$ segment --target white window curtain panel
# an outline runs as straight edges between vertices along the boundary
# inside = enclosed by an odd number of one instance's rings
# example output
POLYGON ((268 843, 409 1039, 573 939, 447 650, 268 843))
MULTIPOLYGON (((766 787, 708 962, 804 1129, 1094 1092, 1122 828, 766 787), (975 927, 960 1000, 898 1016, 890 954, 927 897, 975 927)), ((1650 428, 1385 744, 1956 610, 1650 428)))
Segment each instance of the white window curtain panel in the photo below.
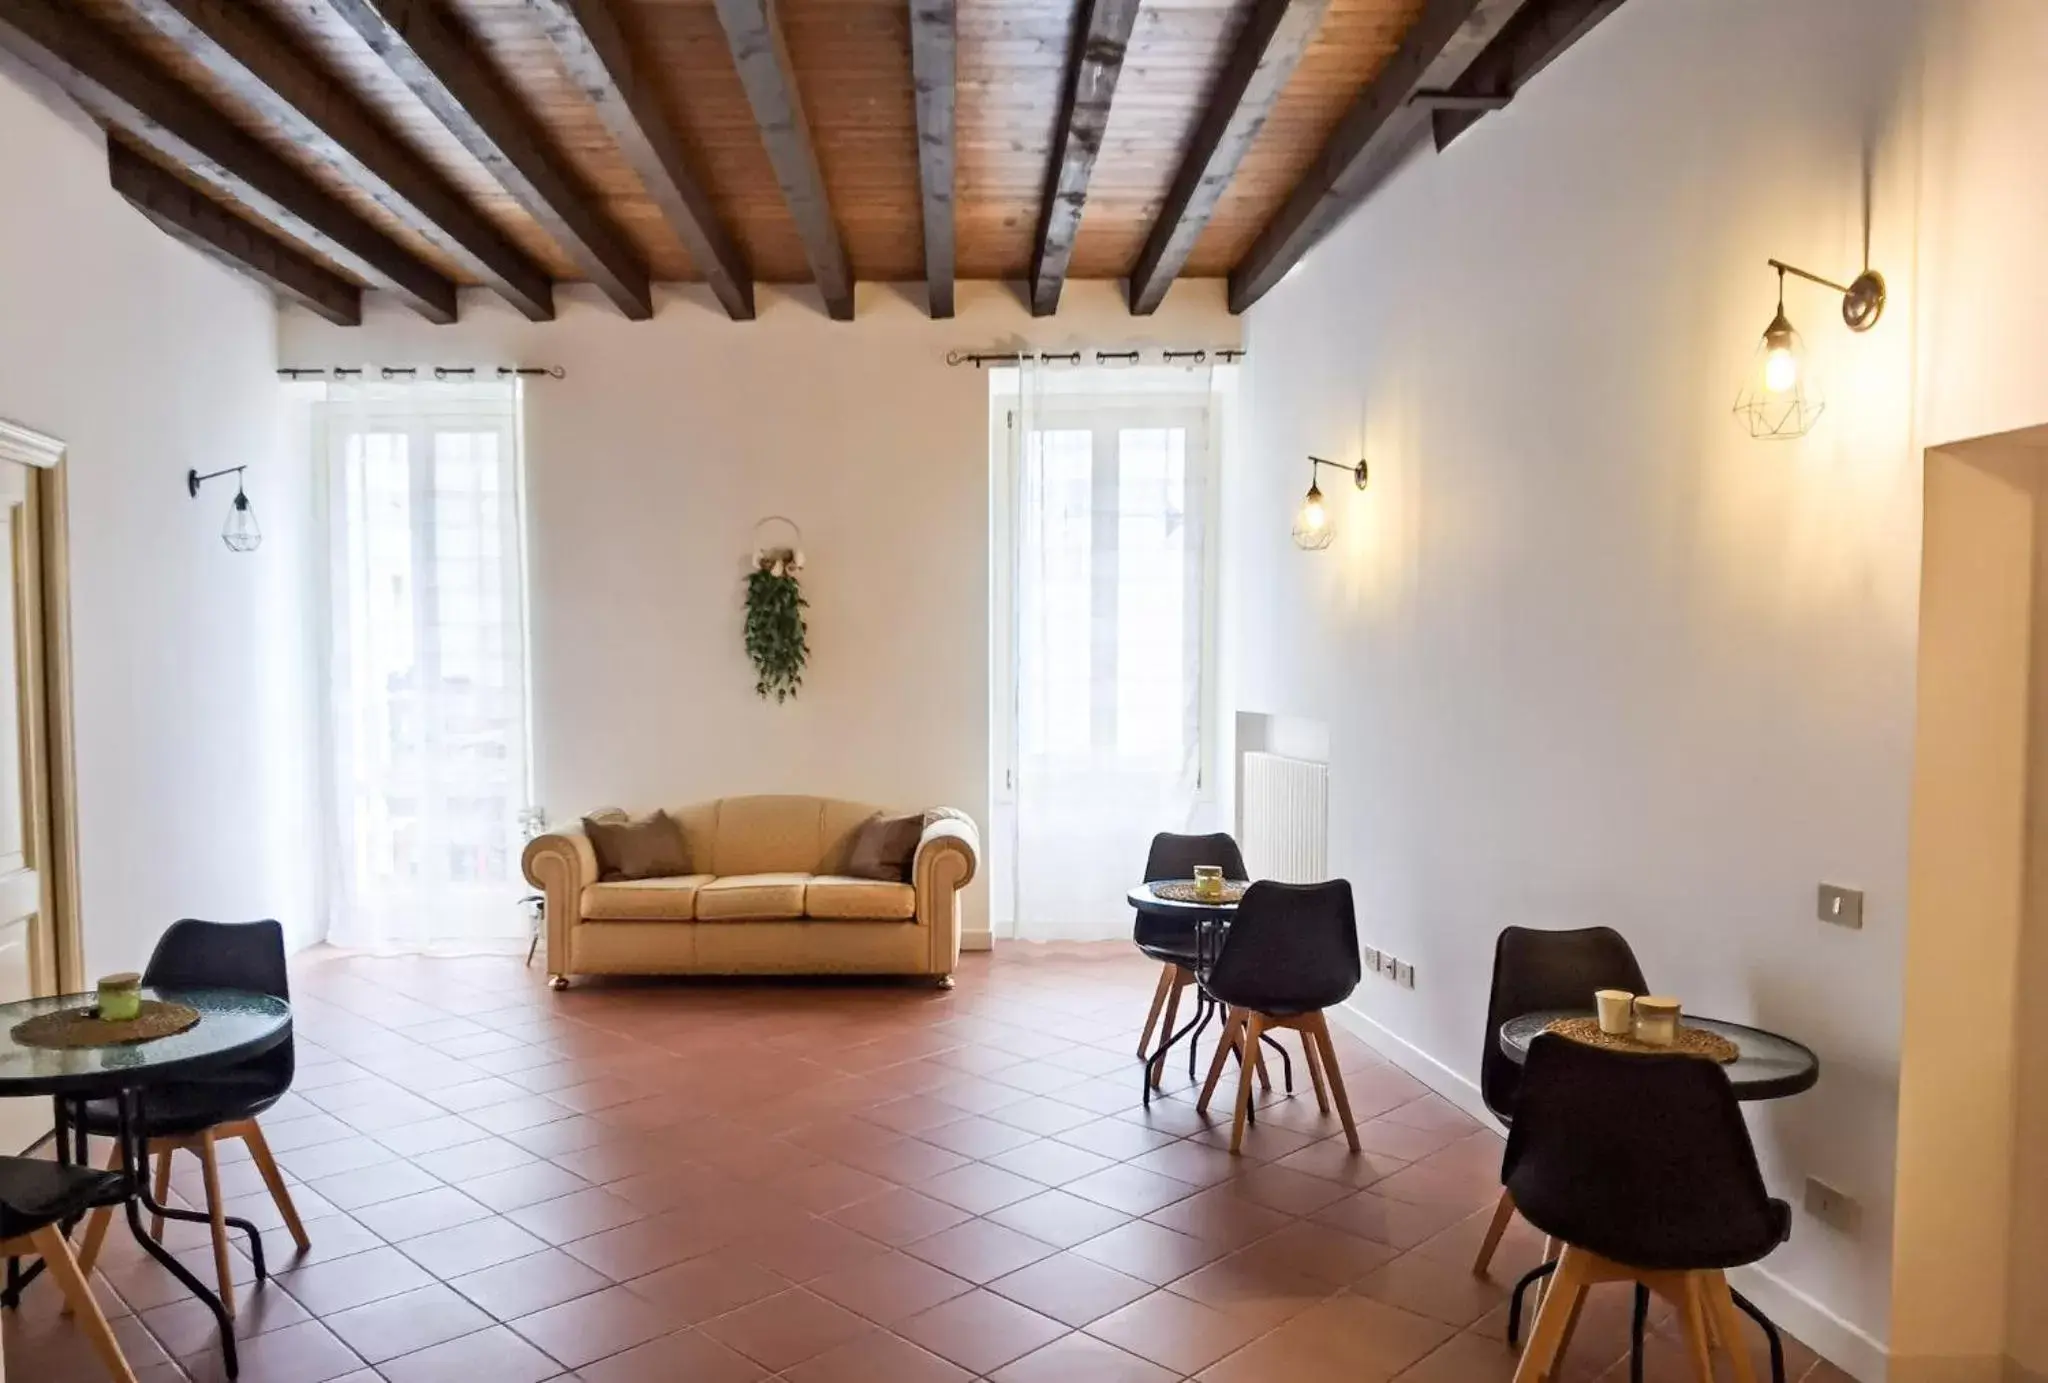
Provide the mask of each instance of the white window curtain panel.
POLYGON ((380 952, 472 952, 523 946, 529 925, 521 915, 520 857, 531 803, 525 589, 519 441, 519 384, 333 386, 313 409, 312 437, 324 485, 328 629, 325 692, 328 940, 336 945, 380 952))
POLYGON ((1014 935, 1027 940, 1099 939, 1128 934, 1130 917, 1124 891, 1137 880, 1153 833, 1190 829, 1204 795, 1210 695, 1211 493, 1219 438, 1214 373, 1205 366, 1025 364, 1020 373, 1016 424, 1011 428, 1010 563, 1010 768, 1005 775, 1014 805, 1014 935))

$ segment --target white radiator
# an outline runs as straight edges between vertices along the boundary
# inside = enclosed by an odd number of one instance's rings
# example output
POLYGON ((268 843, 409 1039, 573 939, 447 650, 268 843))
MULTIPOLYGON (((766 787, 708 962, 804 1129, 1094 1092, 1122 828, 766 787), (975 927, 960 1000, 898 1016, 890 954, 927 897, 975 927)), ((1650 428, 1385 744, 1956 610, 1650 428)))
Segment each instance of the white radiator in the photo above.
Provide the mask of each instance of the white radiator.
POLYGON ((1242 756, 1242 799, 1241 826, 1247 866, 1253 877, 1296 883, 1320 882, 1327 878, 1327 765, 1254 750, 1242 756))

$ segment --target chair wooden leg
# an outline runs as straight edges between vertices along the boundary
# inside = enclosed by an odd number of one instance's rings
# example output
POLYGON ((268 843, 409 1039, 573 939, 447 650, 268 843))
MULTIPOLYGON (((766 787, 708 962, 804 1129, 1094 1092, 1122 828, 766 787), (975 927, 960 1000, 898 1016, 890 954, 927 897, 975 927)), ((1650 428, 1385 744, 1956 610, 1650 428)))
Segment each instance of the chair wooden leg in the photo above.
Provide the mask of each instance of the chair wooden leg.
POLYGON ((1707 1333, 1704 1294, 1698 1286, 1698 1276, 1689 1274, 1682 1300, 1678 1302, 1681 1327, 1688 1361, 1694 1383, 1715 1383, 1711 1359, 1711 1351, 1707 1333))
POLYGON ((208 1212, 210 1219, 217 1280, 217 1289, 227 1315, 232 1318, 236 1311, 232 1277, 230 1244, 225 1217, 224 1198, 220 1190, 214 1130, 209 1130, 198 1137, 195 1149, 201 1162, 208 1212))
POLYGON ((1580 1250, 1566 1248, 1513 1377, 1513 1383, 1535 1383, 1554 1374, 1554 1365, 1565 1339, 1571 1319, 1586 1288, 1586 1260, 1580 1250))
POLYGON ((1235 1047, 1239 1030, 1245 1022, 1245 1015, 1242 1010, 1232 1009, 1224 1017, 1217 1040, 1216 1050, 1197 1105, 1198 1113, 1207 1114, 1215 1089, 1235 1047))
POLYGON ((119 1383, 136 1383, 136 1376, 125 1359, 119 1343, 92 1293, 89 1283, 73 1256, 61 1230, 51 1224, 28 1235, 29 1241, 42 1256, 47 1270, 58 1284, 68 1304, 111 1377, 119 1383))
POLYGON ((1320 1113, 1327 1115, 1330 1111, 1327 1089, 1317 1045, 1312 1034, 1301 1032, 1301 1043, 1320 1113))
POLYGON ((1149 1054, 1154 1033, 1160 1016, 1175 982, 1175 975, 1178 967, 1169 963, 1163 965, 1160 978, 1157 985, 1138 1045, 1137 1054, 1142 1060, 1149 1054))
MULTIPOLYGON (((101 1207, 91 1211, 86 1223, 86 1228, 76 1260, 82 1273, 89 1278, 103 1245, 114 1214, 114 1207, 101 1207)), ((125 1162, 119 1144, 109 1149, 105 1170, 111 1172, 120 1170, 125 1162)), ((72 1313, 68 1299, 62 1313, 67 1316, 72 1313)))
POLYGON ((1258 1080, 1261 1093, 1271 1093, 1272 1085, 1265 1058, 1263 1054, 1263 1042, 1258 1047, 1254 1048, 1254 1060, 1256 1076, 1258 1080))
POLYGON ((1486 1233, 1483 1239, 1473 1266, 1473 1275, 1484 1277, 1489 1273, 1491 1261, 1513 1217, 1515 1209, 1511 1194, 1504 1188, 1498 1199, 1486 1233))
POLYGON ((1302 1020, 1313 1035, 1318 1048, 1324 1075, 1344 1128, 1349 1150, 1355 1153, 1362 1149, 1342 1076, 1324 1015, 1319 1012, 1302 1020))
MULTIPOLYGON (((171 1161, 178 1144, 152 1141, 149 1150, 156 1160, 153 1182, 153 1200, 159 1206, 168 1204, 171 1182, 171 1161)), ((151 1236, 161 1242, 164 1230, 164 1216, 154 1214, 151 1221, 151 1236)))
POLYGON ((1751 1357, 1745 1344, 1742 1324, 1724 1273, 1717 1271, 1698 1276, 1705 1303, 1707 1319, 1717 1327, 1716 1335, 1722 1348, 1730 1357, 1730 1366, 1736 1383, 1756 1383, 1751 1357))
POLYGON ((1246 1016, 1241 1038, 1243 1046, 1230 1150, 1233 1155, 1240 1154, 1251 1102, 1260 1038, 1265 1026, 1265 1018, 1260 1014, 1251 1011, 1246 1016))
POLYGON ((240 1137, 245 1144, 288 1230, 301 1253, 310 1251, 311 1243, 285 1182, 259 1125, 253 1118, 220 1130, 222 1136, 240 1137))

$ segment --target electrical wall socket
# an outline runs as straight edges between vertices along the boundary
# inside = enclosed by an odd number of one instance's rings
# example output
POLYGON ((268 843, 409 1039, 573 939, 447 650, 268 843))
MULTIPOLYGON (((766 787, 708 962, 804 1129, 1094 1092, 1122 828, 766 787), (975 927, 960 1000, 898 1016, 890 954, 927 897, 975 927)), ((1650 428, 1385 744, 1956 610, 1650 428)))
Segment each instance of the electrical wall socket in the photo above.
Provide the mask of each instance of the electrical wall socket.
POLYGON ((1405 988, 1413 989, 1415 985, 1414 969, 1411 963, 1396 960, 1393 966, 1393 977, 1396 983, 1405 988))
POLYGON ((1370 973, 1377 974, 1381 972, 1383 963, 1383 953, 1376 948, 1364 947, 1362 953, 1363 968, 1370 973))
POLYGON ((1845 1192, 1815 1177, 1807 1177, 1803 1200, 1805 1211, 1815 1219, 1845 1234, 1854 1234, 1860 1225, 1861 1209, 1859 1203, 1845 1192))

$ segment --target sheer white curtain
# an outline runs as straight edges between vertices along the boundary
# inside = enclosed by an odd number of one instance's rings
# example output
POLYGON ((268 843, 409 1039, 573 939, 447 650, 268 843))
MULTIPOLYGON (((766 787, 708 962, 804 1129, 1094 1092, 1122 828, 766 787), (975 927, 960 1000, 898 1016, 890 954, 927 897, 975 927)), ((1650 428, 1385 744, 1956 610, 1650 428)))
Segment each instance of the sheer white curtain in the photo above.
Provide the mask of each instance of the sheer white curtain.
POLYGON ((1022 369, 1012 446, 1011 547, 1012 766, 1006 775, 1014 796, 1014 933, 1030 939, 1087 939, 1125 934, 1130 924, 1124 891, 1138 876, 1153 833, 1190 827, 1203 794, 1210 616, 1209 503, 1217 440, 1211 373, 1204 367, 1026 364, 1022 369))
POLYGON ((524 944, 519 861, 531 797, 517 382, 500 385, 335 385, 315 407, 312 434, 324 484, 327 554, 326 714, 328 939, 338 945, 383 951, 477 951, 524 944))

